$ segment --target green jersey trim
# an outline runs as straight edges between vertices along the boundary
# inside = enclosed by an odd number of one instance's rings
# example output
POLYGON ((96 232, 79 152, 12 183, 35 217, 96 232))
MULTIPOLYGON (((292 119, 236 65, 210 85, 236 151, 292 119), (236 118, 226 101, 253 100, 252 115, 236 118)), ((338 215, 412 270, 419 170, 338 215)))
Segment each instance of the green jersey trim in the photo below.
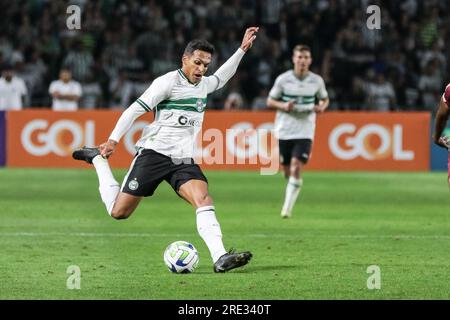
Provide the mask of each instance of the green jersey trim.
POLYGON ((286 101, 295 100, 295 103, 300 104, 310 104, 315 102, 315 96, 299 96, 289 95, 283 94, 280 100, 282 101, 286 101))
POLYGON ((150 108, 145 102, 138 98, 136 101, 146 112, 150 112, 151 110, 150 108))
POLYGON ((189 80, 187 76, 183 71, 182 69, 178 69, 178 73, 179 73, 181 77, 187 81, 189 82, 187 83, 194 85, 194 86, 198 86, 200 82, 198 83, 194 83, 189 80))
POLYGON ((189 99, 169 100, 164 100, 156 106, 158 110, 170 109, 190 111, 197 112, 202 112, 205 110, 206 106, 207 99, 205 98, 187 98, 189 99))

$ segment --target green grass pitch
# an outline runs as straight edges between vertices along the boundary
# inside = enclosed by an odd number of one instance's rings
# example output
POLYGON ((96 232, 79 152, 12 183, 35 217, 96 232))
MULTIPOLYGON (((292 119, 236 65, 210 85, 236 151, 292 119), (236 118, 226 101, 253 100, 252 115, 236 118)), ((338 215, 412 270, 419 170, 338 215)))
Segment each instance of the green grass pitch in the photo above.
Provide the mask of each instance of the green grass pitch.
MULTIPOLYGON (((245 268, 224 274, 214 274, 208 249, 196 232, 195 211, 174 193, 165 182, 161 185, 154 196, 143 200, 137 210, 128 220, 116 221, 108 216, 100 199, 95 170, 1 169, 0 177, 0 299, 450 299, 450 195, 444 173, 343 173, 305 172, 304 186, 292 219, 284 220, 278 216, 284 195, 285 182, 281 175, 261 176, 256 172, 206 172, 210 182, 210 192, 214 199, 226 246, 253 252, 254 258, 245 268), (200 252, 199 268, 193 274, 179 275, 170 273, 164 265, 162 255, 166 246, 176 240, 185 240, 193 243, 200 252), (81 290, 70 290, 66 288, 67 267, 77 265, 81 272, 81 290), (367 289, 367 281, 371 274, 366 270, 372 264, 380 267, 381 289, 367 289)), ((124 177, 125 170, 114 171, 119 181, 124 177)))

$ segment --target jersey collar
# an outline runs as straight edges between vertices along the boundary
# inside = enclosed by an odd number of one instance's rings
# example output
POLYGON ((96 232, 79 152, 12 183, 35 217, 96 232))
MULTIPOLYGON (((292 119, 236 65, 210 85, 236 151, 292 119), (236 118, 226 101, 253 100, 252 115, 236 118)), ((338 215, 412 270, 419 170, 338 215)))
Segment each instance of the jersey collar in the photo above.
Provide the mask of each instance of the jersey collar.
POLYGON ((306 75, 302 78, 298 76, 295 72, 295 70, 292 70, 293 74, 295 77, 297 79, 301 81, 303 81, 309 77, 311 73, 309 70, 306 75))
POLYGON ((178 72, 182 78, 188 82, 190 84, 196 86, 198 86, 200 82, 196 83, 192 83, 188 78, 186 74, 185 74, 181 68, 177 70, 179 71, 178 72))

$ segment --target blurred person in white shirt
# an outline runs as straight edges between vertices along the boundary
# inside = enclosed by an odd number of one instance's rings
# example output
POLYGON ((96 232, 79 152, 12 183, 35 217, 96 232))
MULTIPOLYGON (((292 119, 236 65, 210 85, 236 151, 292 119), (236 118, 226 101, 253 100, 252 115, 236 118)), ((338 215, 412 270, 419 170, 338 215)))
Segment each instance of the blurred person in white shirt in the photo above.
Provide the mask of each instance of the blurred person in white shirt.
POLYGON ((14 69, 8 65, 3 71, 0 80, 0 110, 21 110, 23 107, 23 100, 27 93, 27 89, 24 80, 14 75, 14 69))
POLYGON ((52 108, 55 111, 76 111, 78 108, 78 102, 82 95, 82 88, 79 82, 72 80, 72 74, 70 70, 64 68, 60 70, 59 80, 52 81, 49 88, 49 92, 53 99, 52 108))
POLYGON ((396 108, 396 95, 392 83, 386 80, 384 74, 378 72, 375 82, 369 83, 366 89, 367 91, 367 104, 368 110, 375 111, 381 111, 385 112, 395 110, 396 108))

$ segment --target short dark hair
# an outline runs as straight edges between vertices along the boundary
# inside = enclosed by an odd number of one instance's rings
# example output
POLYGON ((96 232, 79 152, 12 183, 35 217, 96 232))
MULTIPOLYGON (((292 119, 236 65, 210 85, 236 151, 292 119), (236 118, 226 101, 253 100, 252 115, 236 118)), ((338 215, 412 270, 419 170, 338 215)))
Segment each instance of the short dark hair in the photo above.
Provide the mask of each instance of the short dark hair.
POLYGON ((211 54, 211 55, 214 54, 215 50, 214 46, 212 44, 205 40, 200 39, 196 39, 191 41, 187 44, 187 45, 184 51, 184 54, 192 55, 195 50, 199 50, 207 52, 211 54))
POLYGON ((294 47, 293 52, 294 54, 297 51, 301 52, 306 51, 311 53, 311 48, 309 46, 301 44, 299 44, 294 47))

